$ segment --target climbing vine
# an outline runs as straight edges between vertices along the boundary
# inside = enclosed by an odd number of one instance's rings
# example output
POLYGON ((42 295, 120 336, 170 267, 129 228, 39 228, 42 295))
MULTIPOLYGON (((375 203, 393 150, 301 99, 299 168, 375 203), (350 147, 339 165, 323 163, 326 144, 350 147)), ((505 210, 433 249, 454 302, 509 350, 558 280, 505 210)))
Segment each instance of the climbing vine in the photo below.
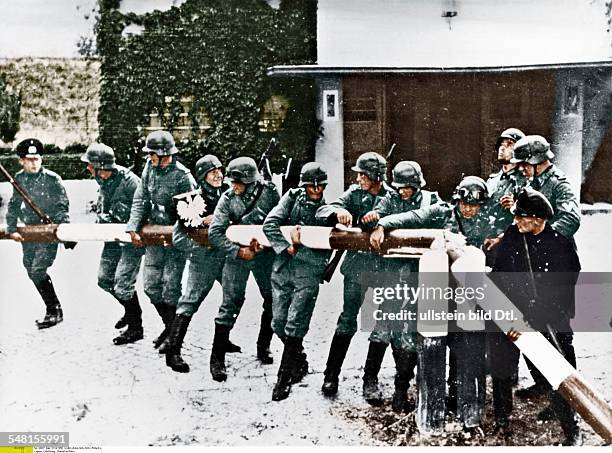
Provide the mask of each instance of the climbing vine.
MULTIPOLYGON (((316 0, 282 0, 277 10, 262 0, 188 0, 180 6, 164 12, 157 11, 143 15, 119 12, 120 0, 100 0, 100 16, 96 27, 97 49, 101 64, 101 98, 99 114, 100 139, 114 148, 120 162, 127 164, 138 163, 143 139, 151 112, 158 112, 162 127, 175 131, 178 125, 181 98, 188 97, 192 100, 190 123, 196 131, 203 116, 197 113, 205 111, 210 124, 204 137, 193 134, 178 143, 182 158, 189 166, 204 153, 214 153, 226 161, 240 155, 259 156, 273 135, 279 139, 281 152, 294 159, 295 164, 313 158, 318 126, 314 111, 315 94, 313 82, 307 79, 278 80, 266 77, 266 68, 275 65, 312 64, 316 58, 316 0), (261 131, 259 124, 262 106, 273 93, 289 99, 289 108, 280 130, 275 132, 261 131), (139 28, 141 33, 131 34, 125 33, 131 28, 139 28)), ((280 166, 280 155, 272 162, 280 166)))

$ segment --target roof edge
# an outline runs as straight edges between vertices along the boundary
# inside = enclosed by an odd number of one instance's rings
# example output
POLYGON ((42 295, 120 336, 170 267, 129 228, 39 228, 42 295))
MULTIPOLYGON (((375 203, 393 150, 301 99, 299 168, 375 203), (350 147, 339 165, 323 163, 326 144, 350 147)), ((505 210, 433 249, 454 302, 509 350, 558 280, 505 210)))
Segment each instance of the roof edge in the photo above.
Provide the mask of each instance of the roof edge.
POLYGON ((387 75, 449 73, 475 73, 514 72, 559 69, 573 69, 602 67, 612 67, 612 60, 604 61, 561 63, 554 63, 507 66, 482 66, 460 67, 343 67, 312 65, 280 65, 267 68, 266 75, 270 77, 317 77, 351 75, 368 75, 372 74, 387 75))

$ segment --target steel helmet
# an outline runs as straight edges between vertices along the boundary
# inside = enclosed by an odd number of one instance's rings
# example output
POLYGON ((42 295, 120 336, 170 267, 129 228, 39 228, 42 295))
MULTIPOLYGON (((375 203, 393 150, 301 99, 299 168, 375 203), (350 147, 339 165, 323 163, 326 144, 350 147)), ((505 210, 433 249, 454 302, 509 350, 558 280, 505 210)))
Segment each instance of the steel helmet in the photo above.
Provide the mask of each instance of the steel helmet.
POLYGON ((421 167, 416 161, 401 161, 392 169, 392 186, 396 188, 412 187, 418 189, 424 187, 426 183, 424 179, 421 167))
POLYGON ((246 184, 250 184, 259 180, 260 177, 256 162, 252 157, 239 157, 231 160, 227 167, 227 178, 231 181, 237 181, 246 184))
POLYGON ((215 169, 222 168, 223 166, 220 160, 216 156, 211 154, 207 154, 199 159, 196 163, 195 168, 195 175, 197 180, 204 180, 207 174, 211 171, 215 169))
POLYGON ((553 217, 554 213, 552 206, 546 197, 540 192, 530 187, 524 187, 519 193, 516 201, 511 209, 513 215, 523 217, 534 217, 544 219, 549 219, 553 217))
POLYGON ((516 128, 509 128, 504 130, 497 139, 495 147, 495 151, 498 151, 502 141, 505 139, 509 139, 515 142, 515 143, 526 136, 522 131, 516 128))
POLYGON ((374 181, 382 181, 386 179, 386 161, 380 154, 373 152, 367 152, 362 154, 361 154, 357 160, 356 165, 352 167, 352 170, 364 174, 374 181))
POLYGON ((536 165, 540 163, 553 158, 554 154, 550 149, 550 145, 544 137, 537 135, 529 135, 521 139, 515 144, 511 161, 513 163, 526 163, 536 165))
POLYGON ((321 164, 317 162, 310 162, 303 165, 300 174, 300 179, 299 186, 302 187, 309 185, 317 186, 322 185, 327 185, 328 179, 327 173, 321 164))
POLYGON ((465 203, 472 204, 484 204, 489 196, 487 185, 482 178, 475 176, 468 176, 463 178, 456 188, 452 196, 452 201, 455 203, 462 199, 465 203))
POLYGON ((81 156, 81 161, 92 165, 94 169, 107 170, 111 170, 115 168, 115 155, 112 148, 102 143, 92 143, 87 149, 85 154, 81 156))
POLYGON ((159 156, 166 156, 175 154, 179 152, 175 145, 175 141, 171 133, 163 130, 159 130, 150 133, 146 138, 145 146, 141 149, 145 152, 157 154, 159 156))

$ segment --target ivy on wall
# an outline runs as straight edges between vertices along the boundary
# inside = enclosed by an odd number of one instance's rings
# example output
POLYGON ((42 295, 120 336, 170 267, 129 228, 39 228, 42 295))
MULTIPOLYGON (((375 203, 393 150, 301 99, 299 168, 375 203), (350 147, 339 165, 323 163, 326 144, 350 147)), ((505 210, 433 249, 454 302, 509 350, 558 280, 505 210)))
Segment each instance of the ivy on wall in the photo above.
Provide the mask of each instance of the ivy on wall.
MULTIPOLYGON (((197 127, 198 111, 203 110, 207 113, 211 125, 203 141, 194 136, 179 144, 182 160, 190 166, 204 153, 214 153, 225 161, 241 155, 259 156, 273 135, 279 140, 281 152, 293 158, 296 165, 313 158, 318 129, 314 106, 315 93, 313 80, 279 80, 267 78, 264 72, 268 66, 283 64, 313 64, 316 59, 316 0, 282 0, 277 10, 262 0, 190 0, 165 12, 156 11, 145 15, 124 14, 119 11, 120 0, 100 0, 100 17, 97 26, 97 47, 101 65, 101 100, 99 114, 100 140, 114 148, 121 163, 139 166, 140 149, 150 113, 168 111, 170 115, 160 115, 164 127, 173 130, 177 125, 181 97, 191 97, 194 102, 192 124, 197 127), (275 133, 261 132, 258 125, 263 104, 275 93, 289 99, 290 107, 281 129, 275 133), (144 27, 142 34, 121 36, 127 25, 144 27)), ((272 163, 280 170, 280 156, 276 156, 272 163)))

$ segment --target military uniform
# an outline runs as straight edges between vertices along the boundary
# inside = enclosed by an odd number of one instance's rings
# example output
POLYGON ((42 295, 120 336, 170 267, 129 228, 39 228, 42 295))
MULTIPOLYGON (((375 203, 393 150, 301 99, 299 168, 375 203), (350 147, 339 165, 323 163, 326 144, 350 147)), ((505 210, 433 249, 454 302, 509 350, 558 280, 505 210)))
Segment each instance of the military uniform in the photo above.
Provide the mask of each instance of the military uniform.
MULTIPOLYGON (((120 244, 116 242, 106 242, 101 257, 98 275, 98 285, 104 290, 122 300, 130 300, 134 294, 136 279, 140 266, 142 252, 136 249, 130 244, 120 244)), ((126 223, 129 219, 133 196, 140 181, 139 177, 124 167, 117 166, 110 178, 106 180, 96 177, 99 187, 97 223, 126 223)))
MULTIPOLYGON (((344 279, 343 289, 344 293, 344 302, 342 312, 337 321, 336 334, 351 336, 357 332, 357 317, 363 301, 361 295, 361 273, 366 272, 373 272, 384 271, 380 260, 373 259, 373 253, 362 251, 348 251, 340 269, 344 279)), ((341 195, 339 199, 327 205, 321 207, 316 214, 317 220, 330 226, 336 224, 335 210, 339 208, 343 208, 349 211, 353 217, 353 226, 360 227, 367 229, 372 226, 362 224, 361 219, 365 214, 373 210, 376 203, 393 189, 384 182, 379 192, 375 195, 363 190, 356 184, 351 185, 348 190, 341 195)))
POLYGON ((322 275, 330 255, 329 251, 311 249, 304 246, 300 246, 295 256, 290 256, 285 250, 291 245, 283 236, 280 230, 281 225, 317 225, 315 217, 316 210, 324 203, 324 198, 314 201, 310 199, 303 188, 296 188, 288 191, 282 198, 279 204, 268 215, 264 224, 263 229, 277 255, 274 261, 272 277, 273 301, 273 320, 272 325, 275 333, 281 338, 287 336, 302 338, 306 335, 322 279, 322 275))
MULTIPOLYGON (((485 359, 486 336, 483 332, 468 332, 456 327, 457 331, 449 335, 448 344, 450 349, 449 380, 448 378, 450 406, 455 406, 458 398, 469 403, 456 408, 450 407, 452 411, 457 411, 466 427, 477 426, 481 421, 481 416, 484 410, 485 386, 485 359), (469 406, 473 404, 476 410, 471 410, 469 406)), ((463 217, 457 205, 445 203, 441 203, 429 207, 388 216, 378 222, 385 230, 401 228, 421 228, 444 229, 464 235, 467 244, 481 248, 487 233, 487 220, 485 210, 481 209, 476 215, 468 219, 463 217)), ((484 181, 475 177, 465 177, 456 189, 453 198, 456 202, 463 198, 461 192, 462 188, 470 188, 471 192, 466 192, 467 198, 476 188, 484 194, 482 199, 466 200, 466 202, 483 204, 487 196, 487 188, 484 181)))
MULTIPOLYGON (((147 223, 158 225, 173 225, 176 220, 176 214, 172 199, 174 195, 191 191, 195 189, 196 184, 189 170, 174 159, 166 168, 153 167, 149 159, 145 165, 142 175, 142 179, 135 193, 130 217, 125 230, 129 232, 137 232, 147 223)), ((144 261, 144 290, 153 305, 171 305, 173 313, 181 294, 181 280, 186 260, 185 253, 175 247, 153 246, 147 246, 144 261)))
POLYGON ((227 176, 231 181, 244 186, 244 191, 239 194, 230 189, 223 193, 214 212, 214 217, 209 229, 209 239, 212 245, 226 255, 222 278, 223 296, 222 302, 215 320, 215 333, 211 355, 210 369, 213 379, 220 382, 227 379, 225 364, 225 353, 229 344, 229 334, 235 323, 244 302, 247 282, 251 271, 263 298, 263 310, 260 322, 260 329, 257 341, 257 358, 266 365, 273 362, 269 349, 273 333, 271 325, 272 317, 272 289, 270 281, 274 256, 273 250, 265 249, 256 252, 254 258, 249 261, 240 257, 243 249, 238 245, 229 241, 225 234, 231 224, 261 225, 270 211, 281 199, 273 182, 261 181, 255 161, 247 157, 240 157, 231 161, 227 168, 227 176))
POLYGON ((554 163, 541 174, 534 177, 530 185, 534 189, 540 192, 548 199, 552 206, 554 211, 554 215, 550 222, 552 228, 566 237, 571 239, 579 228, 581 221, 580 211, 576 196, 571 185, 562 171, 554 163))
POLYGON ((404 213, 391 215, 379 220, 378 224, 386 229, 409 228, 419 228, 446 229, 452 232, 461 234, 465 236, 467 245, 471 245, 481 248, 484 241, 487 230, 488 219, 481 213, 470 219, 464 218, 459 212, 457 206, 443 202, 432 206, 404 213))
POLYGON ((513 216, 509 209, 505 209, 498 201, 502 196, 510 194, 514 196, 527 182, 519 170, 515 168, 505 173, 503 169, 490 175, 487 182, 490 198, 488 205, 486 206, 489 226, 490 230, 489 237, 496 237, 503 233, 508 226, 512 224, 513 216))
MULTIPOLYGON (((188 254, 189 263, 188 276, 185 289, 177 305, 176 314, 191 316, 195 314, 213 286, 215 281, 222 283, 222 274, 225 256, 224 252, 211 246, 200 246, 188 237, 188 230, 177 221, 173 229, 173 245, 188 254)), ((219 188, 214 188, 203 180, 200 185, 201 194, 206 204, 206 216, 213 213, 222 193, 228 189, 226 183, 219 188)))
MULTIPOLYGON (((378 376, 387 346, 391 344, 396 367, 395 388, 392 400, 392 409, 397 412, 401 412, 406 408, 407 400, 406 394, 411 381, 414 377, 414 369, 417 363, 416 344, 416 321, 401 322, 385 320, 378 320, 369 338, 370 343, 364 368, 363 385, 364 398, 371 404, 381 404, 383 395, 378 385, 378 376)), ((419 189, 425 184, 420 167, 416 162, 402 161, 393 170, 394 179, 393 184, 396 188, 411 187, 416 191, 406 201, 398 191, 391 191, 377 203, 374 210, 382 218, 393 214, 411 211, 440 203, 437 193, 419 189), (407 181, 402 185, 402 179, 407 181)), ((383 257, 377 257, 388 274, 397 276, 394 280, 414 286, 418 286, 418 259, 387 259, 383 257)), ((407 301, 400 302, 386 302, 380 307, 385 311, 398 312, 402 310, 415 310, 417 306, 407 301)))
MULTIPOLYGON (((402 199, 399 193, 395 191, 389 192, 373 209, 383 218, 389 215, 412 211, 440 203, 441 201, 436 193, 425 190, 420 190, 407 200, 402 199)), ((412 352, 416 352, 416 325, 402 331, 390 326, 386 326, 378 321, 369 338, 370 342, 382 343, 386 345, 391 344, 394 349, 405 349, 412 352)), ((416 283, 415 278, 418 274, 418 259, 387 259, 380 257, 385 272, 397 273, 402 281, 416 283)))
MULTIPOLYGON (((37 174, 31 174, 21 170, 15 176, 15 180, 28 194, 36 205, 56 224, 69 222, 69 201, 62 180, 59 175, 42 167, 37 174)), ((47 270, 53 263, 57 254, 58 244, 22 243, 23 257, 23 264, 32 282, 37 285, 48 277, 47 270)), ((17 223, 20 219, 25 225, 35 225, 44 223, 36 213, 26 204, 17 192, 15 190, 9 202, 6 216, 7 226, 7 233, 13 233, 17 231, 17 223)))
MULTIPOLYGON (((45 320, 37 322, 38 328, 48 328, 63 320, 63 312, 47 270, 53 263, 57 255, 58 243, 40 243, 22 242, 23 264, 29 277, 44 301, 46 308, 45 320)), ((19 171, 13 179, 23 188, 37 206, 56 224, 69 223, 69 202, 61 177, 53 172, 41 167, 37 173, 29 173, 23 170, 19 171)), ((15 189, 8 204, 6 218, 8 234, 16 233, 18 219, 26 225, 36 225, 44 223, 39 216, 28 206, 15 189)), ((42 155, 43 147, 41 142, 35 139, 28 139, 18 143, 17 152, 21 159, 27 155, 42 155)))
POLYGON ((218 248, 226 257, 223 273, 223 300, 217 316, 215 322, 232 328, 244 303, 246 286, 249 274, 253 273, 263 299, 263 308, 262 321, 269 325, 272 318, 272 289, 270 279, 274 257, 274 252, 270 249, 265 249, 257 254, 256 258, 249 262, 237 257, 240 246, 229 241, 225 235, 228 227, 233 224, 250 225, 261 225, 269 212, 278 202, 280 198, 274 184, 267 182, 258 182, 248 185, 244 194, 237 195, 231 190, 227 190, 221 197, 214 214, 214 219, 209 230, 209 238, 214 247, 218 248), (252 210, 245 215, 245 211, 253 202, 257 198, 252 210))

